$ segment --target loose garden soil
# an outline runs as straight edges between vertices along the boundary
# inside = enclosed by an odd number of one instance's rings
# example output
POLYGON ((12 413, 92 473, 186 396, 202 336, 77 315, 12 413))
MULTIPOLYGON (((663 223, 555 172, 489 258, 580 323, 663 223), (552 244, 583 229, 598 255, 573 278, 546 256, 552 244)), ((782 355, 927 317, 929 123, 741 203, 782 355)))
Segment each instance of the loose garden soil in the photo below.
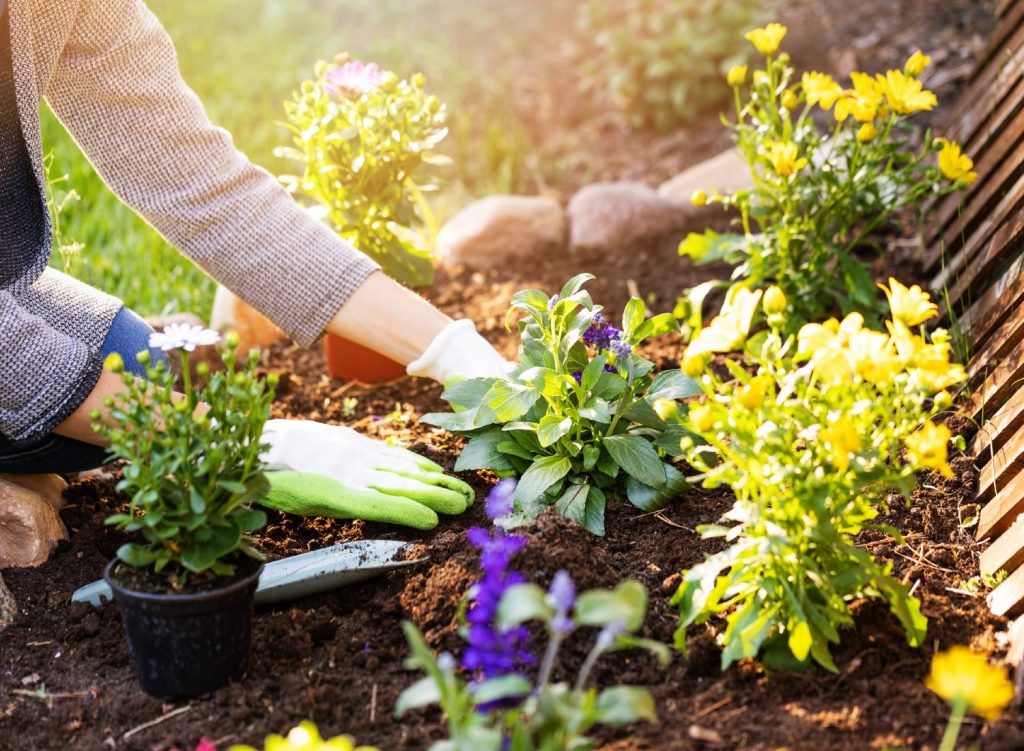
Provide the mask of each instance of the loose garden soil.
MULTIPOLYGON (((437 710, 418 711, 399 722, 392 711, 399 692, 419 677, 402 666, 407 652, 399 623, 412 619, 436 649, 461 652, 457 615, 462 597, 478 573, 476 553, 464 539, 467 527, 486 523, 480 501, 462 517, 443 520, 438 529, 423 533, 384 525, 272 515, 257 544, 272 559, 351 540, 379 538, 411 540, 430 561, 422 566, 287 605, 257 610, 251 672, 244 681, 196 701, 171 704, 144 696, 136 686, 116 607, 68 604, 72 590, 97 578, 124 538, 102 521, 126 502, 114 489, 117 469, 74 480, 62 515, 72 535, 42 567, 3 572, 21 608, 16 624, 0 633, 0 749, 192 749, 202 735, 215 740, 222 749, 234 742, 255 743, 308 717, 330 733, 348 732, 385 750, 426 748, 445 731, 437 710)), ((983 596, 964 591, 963 581, 977 575, 979 546, 965 527, 977 474, 969 456, 954 459, 955 478, 925 477, 910 506, 893 497, 886 521, 905 532, 903 545, 876 533, 862 541, 920 596, 931 626, 925 647, 910 649, 895 619, 879 603, 857 603, 856 623, 834 652, 840 673, 770 674, 752 659, 721 673, 713 628, 693 630, 686 660, 677 654, 666 671, 642 653, 622 653, 605 658, 594 680, 649 685, 656 695, 660 724, 600 733, 606 751, 681 749, 936 749, 948 709, 922 685, 934 650, 967 643, 997 659, 1005 655, 1006 621, 989 614, 983 596)), ((569 570, 582 588, 612 586, 627 576, 637 578, 651 590, 651 605, 643 635, 671 643, 677 617, 668 602, 682 571, 722 544, 699 539, 695 526, 716 521, 732 502, 726 492, 694 489, 657 514, 644 514, 629 506, 610 509, 607 538, 594 537, 564 519, 546 516, 524 529, 531 541, 515 564, 531 580, 545 585, 560 567, 569 570)), ((428 296, 452 315, 471 317, 506 356, 514 355, 516 340, 501 327, 511 294, 528 285, 553 291, 570 275, 588 269, 600 277, 589 289, 615 316, 635 289, 658 311, 670 310, 680 289, 713 275, 714 270, 691 268, 667 241, 608 257, 569 256, 543 259, 495 272, 443 271, 428 296)), ((265 366, 282 374, 274 415, 353 425, 376 438, 394 438, 451 469, 463 440, 418 422, 419 415, 447 408, 436 385, 408 378, 374 387, 341 383, 324 376, 322 353, 282 344, 265 355, 265 366)), ((881 35, 855 46, 853 30, 839 50, 889 46, 908 34, 907 17, 928 21, 914 36, 941 38, 949 77, 963 64, 955 41, 983 34, 985 21, 971 2, 868 2, 850 14, 881 35), (898 6, 902 15, 877 15, 867 24, 861 11, 898 6)), ((963 738, 990 750, 1024 748, 1024 712, 1015 708, 992 726, 970 721, 963 738)), ((880 279, 893 270, 904 281, 919 280, 900 240, 873 270, 880 279)), ((682 346, 669 336, 651 344, 644 354, 664 368, 677 364, 682 346)), ((842 29, 848 3, 796 4, 808 18, 824 13, 842 29)), ((560 670, 564 676, 578 666, 589 644, 589 635, 565 649, 560 670)), ((494 480, 485 473, 465 473, 481 501, 494 480)))

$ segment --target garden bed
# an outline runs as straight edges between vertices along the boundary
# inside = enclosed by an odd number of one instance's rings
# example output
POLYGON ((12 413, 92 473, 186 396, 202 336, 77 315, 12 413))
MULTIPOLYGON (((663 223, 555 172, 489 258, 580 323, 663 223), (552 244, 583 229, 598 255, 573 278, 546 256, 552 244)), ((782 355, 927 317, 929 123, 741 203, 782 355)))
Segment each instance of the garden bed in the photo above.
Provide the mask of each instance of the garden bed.
MULTIPOLYGON (((402 668, 407 651, 399 623, 413 619, 436 649, 461 650, 456 630, 459 601, 478 573, 477 556, 462 534, 470 525, 486 523, 481 504, 425 534, 382 525, 273 515, 258 544, 271 559, 349 540, 377 537, 417 541, 431 561, 423 566, 286 606, 259 609, 255 623, 253 664, 248 679, 202 700, 172 705, 145 696, 137 689, 116 608, 68 605, 71 591, 96 578, 123 538, 101 520, 121 504, 109 475, 73 483, 64 517, 73 535, 42 568, 9 572, 6 577, 22 609, 17 624, 0 634, 0 728, 24 748, 191 749, 202 734, 224 743, 255 740, 310 717, 332 732, 349 732, 384 749, 422 749, 444 732, 437 711, 418 711, 399 723, 392 714, 396 696, 418 676, 402 668), (125 739, 126 732, 178 709, 181 713, 125 739)), ((955 479, 930 478, 921 485, 909 510, 895 497, 889 521, 907 535, 906 546, 876 537, 863 540, 877 557, 892 562, 896 576, 913 584, 931 624, 926 648, 910 649, 898 624, 880 603, 856 607, 857 625, 836 651, 837 677, 820 671, 769 677, 758 663, 748 660, 724 674, 719 671, 719 652, 710 633, 693 632, 688 660, 677 656, 665 672, 649 657, 626 653, 606 659, 596 680, 651 685, 657 699, 661 724, 605 733, 606 749, 773 748, 934 748, 949 711, 922 683, 935 647, 964 643, 997 657, 1003 653, 1005 622, 989 614, 983 597, 954 591, 977 572, 977 545, 961 524, 976 476, 969 456, 954 460, 955 479)), ((561 518, 543 517, 527 528, 532 542, 515 563, 532 580, 546 584, 557 569, 568 568, 581 587, 612 586, 627 576, 641 580, 653 594, 645 635, 670 643, 677 617, 668 601, 680 570, 697 563, 720 543, 699 539, 693 527, 715 521, 732 501, 726 493, 693 490, 655 516, 625 506, 609 513, 607 538, 596 538, 561 518)), ((418 415, 447 408, 436 385, 409 379, 377 387, 348 386, 323 376, 322 354, 282 345, 266 356, 266 365, 282 374, 275 415, 355 424, 376 438, 394 437, 449 468, 453 466, 462 440, 417 422, 418 415)), ((499 326, 511 292, 529 285, 552 287, 567 275, 564 261, 512 279, 467 273, 442 276, 432 294, 451 314, 473 316, 507 355, 515 342, 499 326)), ((647 257, 608 261, 591 290, 615 312, 625 300, 628 268, 648 270, 634 281, 642 292, 655 292, 663 309, 688 272, 668 249, 652 249, 647 257), (668 263, 677 274, 657 274, 668 263)), ((1024 713, 1013 710, 984 734, 984 749, 1019 749, 1024 713)), ((668 336, 643 352, 664 367, 679 362, 680 345, 668 336)), ((484 474, 465 473, 481 500, 493 480, 484 474)), ((579 663, 585 645, 566 650, 562 660, 579 663)), ((572 260, 580 268, 598 268, 591 259, 572 260)), ((965 735, 977 739, 976 724, 965 735)))

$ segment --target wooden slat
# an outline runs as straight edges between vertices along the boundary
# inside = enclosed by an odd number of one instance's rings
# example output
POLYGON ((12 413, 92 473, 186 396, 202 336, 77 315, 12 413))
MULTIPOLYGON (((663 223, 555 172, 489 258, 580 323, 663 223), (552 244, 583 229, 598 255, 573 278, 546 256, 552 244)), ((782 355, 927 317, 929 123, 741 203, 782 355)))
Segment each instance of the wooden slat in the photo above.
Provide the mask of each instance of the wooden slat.
POLYGON ((984 379, 972 394, 965 408, 966 413, 975 418, 981 418, 988 412, 994 412, 1000 408, 1017 389, 1024 378, 1024 345, 1018 344, 1002 361, 993 364, 985 375, 984 379))
POLYGON ((992 205, 998 201, 1006 185, 1016 181, 1024 171, 1024 164, 1014 160, 1012 154, 1019 159, 1024 159, 1024 149, 1019 148, 1024 139, 1024 120, 1014 122, 1004 129, 994 141, 990 149, 979 156, 975 155, 975 171, 986 178, 977 180, 966 193, 958 192, 950 194, 933 212, 930 219, 935 225, 947 228, 943 237, 948 246, 954 245, 957 238, 972 233, 992 205))
POLYGON ((981 509, 977 534, 978 539, 991 538, 1002 534, 1011 526, 1024 509, 1024 474, 1019 473, 1006 483, 991 501, 981 509))
POLYGON ((966 107, 972 103, 972 99, 981 96, 991 88, 1005 59, 1005 52, 1014 51, 1021 47, 1022 29, 1024 29, 1024 3, 1016 3, 1004 19, 997 24, 982 55, 978 59, 975 69, 968 81, 968 87, 965 94, 957 104, 953 111, 953 120, 958 119, 966 107))
POLYGON ((997 16, 1001 17, 1005 15, 1007 11, 1016 3, 1020 3, 1020 0, 998 0, 997 7, 997 16))
POLYGON ((1011 311, 1009 315, 998 328, 994 334, 972 352, 970 361, 967 370, 969 384, 976 382, 993 363, 1003 360, 1024 338, 1024 306, 1019 306, 1011 311))
POLYGON ((1024 568, 1019 568, 988 595, 987 601, 992 612, 998 616, 1012 618, 1024 613, 1024 568))
POLYGON ((1020 428, 1024 427, 1024 389, 1018 389, 999 410, 985 421, 972 442, 971 450, 978 466, 984 467, 991 461, 1015 435, 1020 428))
POLYGON ((1024 256, 1021 256, 991 285, 958 318, 957 322, 962 332, 970 337, 974 347, 983 346, 996 328, 1002 324, 1008 314, 1024 301, 1024 256))
POLYGON ((1024 468, 1024 431, 1018 431, 1007 442, 1002 449, 996 452, 981 466, 976 500, 983 503, 989 500, 1018 473, 1024 468))
POLYGON ((1007 531, 998 538, 980 554, 980 571, 984 574, 993 575, 1001 571, 1012 573, 1018 569, 1024 562, 1024 515, 1017 518, 1007 531))
POLYGON ((932 280, 931 288, 946 290, 950 301, 958 305, 963 298, 980 294, 983 290, 985 282, 1000 271, 1000 265, 1009 265, 1013 258, 1007 257, 1016 250, 1024 225, 1024 179, 1021 179, 990 214, 953 260, 932 280))

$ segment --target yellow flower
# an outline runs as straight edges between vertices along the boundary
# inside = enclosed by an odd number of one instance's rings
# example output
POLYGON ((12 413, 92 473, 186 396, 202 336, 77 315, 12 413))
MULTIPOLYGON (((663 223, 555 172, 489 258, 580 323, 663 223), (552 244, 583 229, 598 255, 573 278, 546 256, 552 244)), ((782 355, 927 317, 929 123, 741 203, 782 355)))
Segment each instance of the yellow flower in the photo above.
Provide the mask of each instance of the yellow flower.
POLYGON ((783 94, 781 100, 782 105, 787 111, 794 112, 799 105, 799 98, 795 92, 791 89, 787 89, 783 94))
POLYGON ((977 173, 973 172, 974 162, 970 157, 963 153, 959 145, 944 138, 940 138, 935 140, 942 145, 938 158, 938 166, 943 175, 953 181, 959 181, 970 186, 977 178, 977 173))
POLYGON ((955 646, 947 651, 934 655, 930 673, 925 681, 925 685, 954 707, 960 704, 961 711, 968 710, 989 721, 996 721, 1014 696, 1014 687, 1005 668, 990 665, 985 657, 963 646, 955 646))
POLYGON ((863 73, 853 72, 851 78, 854 88, 844 92, 842 97, 836 103, 835 118, 842 123, 851 115, 859 122, 865 123, 870 122, 878 115, 881 92, 877 83, 869 76, 863 73))
POLYGON ((753 292, 746 288, 734 287, 730 291, 720 314, 713 319, 709 325, 701 330, 686 349, 686 357, 690 358, 715 352, 729 352, 741 346, 747 338, 754 314, 762 296, 762 291, 758 290, 753 292))
POLYGON ((698 433, 702 433, 710 431, 714 426, 716 421, 714 414, 711 408, 705 405, 698 405, 690 408, 689 413, 690 422, 698 433))
POLYGON ((888 288, 881 284, 877 285, 886 293, 893 319, 901 321, 908 326, 916 326, 938 315, 938 307, 931 299, 929 294, 923 291, 918 284, 908 288, 890 276, 888 288))
POLYGON ((877 130, 872 122, 865 122, 859 129, 857 135, 857 139, 862 143, 870 142, 876 138, 878 134, 877 130))
POLYGON ((897 114, 906 115, 914 112, 931 110, 936 106, 937 100, 933 92, 924 89, 920 81, 899 71, 891 70, 884 75, 878 74, 877 79, 889 105, 897 114))
MULTIPOLYGON (((348 736, 337 736, 327 740, 321 737, 316 725, 309 721, 304 721, 289 732, 286 738, 275 734, 267 737, 265 741, 265 751, 377 751, 377 749, 367 746, 355 747, 353 739, 348 736)), ((256 751, 252 747, 244 745, 234 745, 228 751, 256 751)))
POLYGON ((808 158, 800 157, 797 145, 790 141, 780 143, 776 142, 769 145, 768 159, 773 168, 780 177, 787 178, 804 168, 808 163, 808 158))
POLYGON ((801 84, 807 100, 810 105, 819 105, 822 109, 827 110, 831 108, 839 98, 843 96, 844 90, 832 77, 826 74, 815 72, 803 73, 801 84))
POLYGON ((765 291, 763 299, 763 309, 767 315, 780 314, 784 313, 788 306, 788 302, 782 289, 776 285, 772 285, 765 291))
POLYGON ((694 191, 690 199, 691 203, 696 206, 703 206, 707 205, 709 198, 707 192, 699 189, 694 191))
POLYGON ((918 467, 935 470, 947 477, 952 477, 953 473, 947 463, 947 448, 951 435, 949 428, 944 425, 937 425, 929 420, 915 433, 907 437, 905 441, 911 462, 918 467))
POLYGON ((878 385, 889 383, 895 375, 903 371, 903 362, 888 337, 880 332, 864 329, 850 336, 848 344, 850 358, 857 373, 869 382, 878 385))
POLYGON ((850 454, 860 451, 861 445, 861 440, 852 422, 848 416, 844 415, 820 432, 820 437, 829 444, 832 452, 832 462, 842 473, 849 467, 850 454))
POLYGON ((924 70, 931 62, 931 57, 924 54, 921 50, 917 50, 913 54, 907 61, 904 68, 904 73, 909 76, 914 77, 919 77, 924 70))
POLYGON ((757 376, 752 379, 750 383, 740 388, 737 394, 736 398, 740 405, 747 409, 756 409, 762 404, 765 398, 768 385, 766 376, 757 376))
POLYGON ((704 373, 707 363, 707 355, 697 354, 691 354, 688 349, 684 354, 681 365, 683 372, 692 378, 696 378, 704 373))
POLYGON ((746 80, 748 69, 748 65, 738 65, 730 68, 727 75, 727 82, 732 87, 738 87, 743 85, 746 80))
POLYGON ((759 53, 769 56, 776 52, 782 40, 786 35, 788 31, 787 27, 778 23, 769 23, 767 26, 755 29, 746 34, 745 38, 753 44, 759 53))

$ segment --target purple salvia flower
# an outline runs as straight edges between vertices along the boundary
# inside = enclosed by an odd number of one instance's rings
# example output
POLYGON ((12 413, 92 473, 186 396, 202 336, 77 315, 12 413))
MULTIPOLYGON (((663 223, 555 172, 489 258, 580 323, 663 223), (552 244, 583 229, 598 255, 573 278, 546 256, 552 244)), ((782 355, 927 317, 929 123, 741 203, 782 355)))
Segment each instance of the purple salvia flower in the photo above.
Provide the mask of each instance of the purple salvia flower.
POLYGON ((574 627, 573 621, 570 614, 575 603, 576 595, 575 585, 570 575, 564 570, 559 570, 555 575, 549 588, 548 596, 556 611, 551 623, 552 629, 558 634, 564 637, 570 634, 574 627))
POLYGON ((508 515, 513 511, 513 503, 517 482, 514 478, 506 478, 499 481, 490 491, 485 502, 485 510, 488 517, 493 521, 508 515))
MULTIPOLYGON (((475 526, 467 532, 467 540, 480 551, 480 564, 484 575, 470 590, 471 605, 467 613, 468 628, 467 633, 468 645, 462 657, 462 666, 486 680, 515 672, 522 665, 532 664, 534 659, 525 646, 529 637, 529 631, 523 626, 504 630, 497 625, 498 608, 502 597, 509 588, 524 583, 525 579, 519 572, 510 570, 511 559, 524 547, 527 541, 525 537, 508 534, 498 526, 489 531, 475 526)), ((516 480, 506 479, 494 486, 485 504, 488 515, 494 520, 511 513, 516 480)))
POLYGON ((622 359, 630 356, 632 352, 632 347, 626 342, 619 340, 614 340, 607 349, 617 358, 622 359))

